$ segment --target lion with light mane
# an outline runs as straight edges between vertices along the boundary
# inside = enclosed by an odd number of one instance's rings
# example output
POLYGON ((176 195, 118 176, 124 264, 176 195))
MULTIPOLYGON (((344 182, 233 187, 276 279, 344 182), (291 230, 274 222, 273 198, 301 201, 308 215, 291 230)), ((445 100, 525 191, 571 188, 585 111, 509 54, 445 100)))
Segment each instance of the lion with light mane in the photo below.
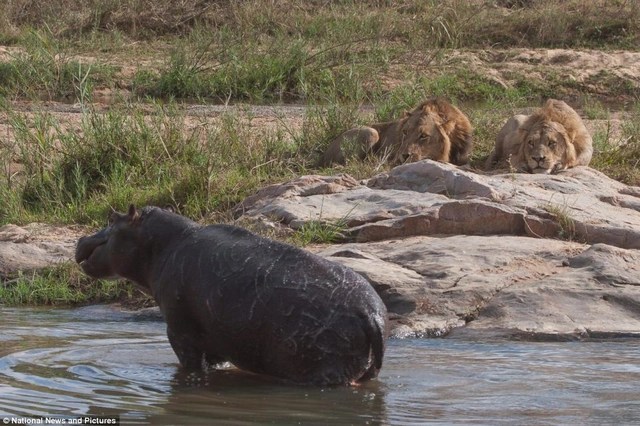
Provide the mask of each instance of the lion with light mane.
POLYGON ((468 118, 457 108, 444 99, 434 98, 424 102, 398 120, 372 124, 371 126, 354 128, 346 131, 333 140, 323 155, 322 164, 327 165, 334 163, 344 164, 348 155, 354 155, 361 159, 372 153, 389 160, 393 165, 428 159, 462 165, 468 163, 472 147, 472 127, 468 118))
POLYGON ((495 147, 487 161, 486 169, 497 168, 507 165, 519 172, 551 174, 577 166, 588 166, 593 152, 592 139, 579 115, 568 105, 563 101, 548 99, 545 104, 531 115, 518 115, 511 117, 497 135, 495 147))

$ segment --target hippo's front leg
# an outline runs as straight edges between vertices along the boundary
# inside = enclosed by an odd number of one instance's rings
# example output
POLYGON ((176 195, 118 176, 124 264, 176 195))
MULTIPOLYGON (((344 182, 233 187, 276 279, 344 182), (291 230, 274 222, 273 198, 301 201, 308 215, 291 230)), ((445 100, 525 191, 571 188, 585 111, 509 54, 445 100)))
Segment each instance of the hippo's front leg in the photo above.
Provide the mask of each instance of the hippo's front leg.
POLYGON ((198 343, 191 336, 173 328, 168 325, 167 330, 168 339, 182 366, 189 370, 201 370, 204 366, 204 352, 198 343))

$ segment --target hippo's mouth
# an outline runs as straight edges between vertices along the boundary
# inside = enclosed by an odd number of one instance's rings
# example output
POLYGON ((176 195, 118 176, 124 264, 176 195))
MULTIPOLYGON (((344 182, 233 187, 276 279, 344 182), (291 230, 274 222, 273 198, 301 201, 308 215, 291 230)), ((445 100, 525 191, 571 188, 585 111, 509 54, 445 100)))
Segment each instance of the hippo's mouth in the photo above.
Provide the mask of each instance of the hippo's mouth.
POLYGON ((77 263, 81 266, 88 261, 93 257, 95 253, 99 251, 106 243, 108 239, 98 239, 96 242, 95 238, 93 241, 82 238, 79 242, 76 251, 75 259, 77 263))
POLYGON ((89 261, 92 256, 97 250, 98 248, 102 246, 102 245, 92 248, 94 249, 87 253, 89 254, 84 255, 81 257, 76 256, 76 262, 81 266, 82 266, 89 261))

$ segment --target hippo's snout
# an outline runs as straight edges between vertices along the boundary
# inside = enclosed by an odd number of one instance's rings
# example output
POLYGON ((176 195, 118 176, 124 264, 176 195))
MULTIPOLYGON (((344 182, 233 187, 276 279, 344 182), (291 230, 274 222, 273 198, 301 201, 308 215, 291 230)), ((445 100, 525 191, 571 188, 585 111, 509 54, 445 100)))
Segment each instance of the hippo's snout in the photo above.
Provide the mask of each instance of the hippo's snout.
POLYGON ((76 249, 75 258, 76 262, 79 264, 88 259, 97 248, 107 242, 107 239, 101 232, 95 235, 89 236, 81 237, 78 241, 76 249))

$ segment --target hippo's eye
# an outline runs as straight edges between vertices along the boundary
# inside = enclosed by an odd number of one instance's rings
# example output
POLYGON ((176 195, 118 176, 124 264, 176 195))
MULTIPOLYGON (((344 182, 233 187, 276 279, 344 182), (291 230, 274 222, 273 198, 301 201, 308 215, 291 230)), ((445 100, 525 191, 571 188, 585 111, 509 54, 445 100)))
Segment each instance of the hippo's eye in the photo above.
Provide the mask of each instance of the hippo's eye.
POLYGON ((113 213, 108 216, 108 226, 110 226, 114 224, 116 218, 115 213, 113 213))

